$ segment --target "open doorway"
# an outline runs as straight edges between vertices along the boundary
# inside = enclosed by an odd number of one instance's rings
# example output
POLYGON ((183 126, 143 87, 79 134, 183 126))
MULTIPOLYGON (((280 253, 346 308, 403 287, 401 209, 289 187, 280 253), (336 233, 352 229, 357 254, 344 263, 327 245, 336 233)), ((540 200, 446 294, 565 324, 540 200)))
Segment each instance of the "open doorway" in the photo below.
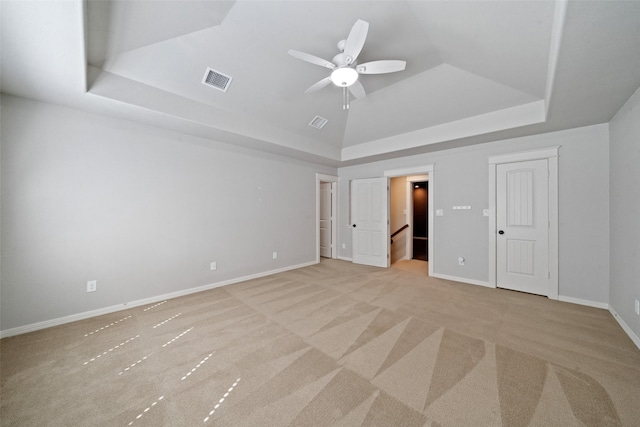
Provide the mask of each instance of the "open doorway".
POLYGON ((320 174, 316 174, 316 222, 317 226, 316 233, 316 261, 320 263, 320 257, 329 258, 337 258, 337 187, 338 177, 329 175, 320 174))
POLYGON ((413 182, 411 186, 412 190, 411 192, 412 206, 412 245, 412 259, 424 261, 428 261, 428 185, 428 181, 421 181, 417 182, 413 182))
POLYGON ((416 168, 386 172, 385 174, 391 177, 390 184, 390 220, 391 264, 400 267, 432 274, 432 263, 428 261, 433 257, 433 242, 429 240, 432 234, 433 220, 432 204, 433 196, 433 165, 423 168, 416 168))

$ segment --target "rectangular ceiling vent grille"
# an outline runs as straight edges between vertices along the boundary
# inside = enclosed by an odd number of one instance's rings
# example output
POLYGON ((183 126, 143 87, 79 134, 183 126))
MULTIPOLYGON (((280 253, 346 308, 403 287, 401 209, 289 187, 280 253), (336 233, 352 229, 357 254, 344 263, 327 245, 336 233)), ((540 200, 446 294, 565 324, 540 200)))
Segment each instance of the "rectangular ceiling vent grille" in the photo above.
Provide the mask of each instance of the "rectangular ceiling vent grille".
POLYGON ((203 78, 202 83, 222 91, 226 92, 233 78, 210 68, 208 68, 203 78))
POLYGON ((318 129, 322 129, 328 121, 327 119, 320 116, 315 116, 315 118, 308 124, 311 126, 318 129))

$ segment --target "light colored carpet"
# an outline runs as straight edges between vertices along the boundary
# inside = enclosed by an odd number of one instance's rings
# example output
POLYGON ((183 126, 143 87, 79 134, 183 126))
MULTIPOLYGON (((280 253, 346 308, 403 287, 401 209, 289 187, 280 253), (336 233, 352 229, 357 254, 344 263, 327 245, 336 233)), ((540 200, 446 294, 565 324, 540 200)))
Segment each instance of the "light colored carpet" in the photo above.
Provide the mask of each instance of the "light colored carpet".
POLYGON ((399 269, 404 271, 411 272, 425 276, 429 275, 428 274, 428 262, 426 261, 412 259, 410 260, 406 260, 398 261, 392 264, 391 268, 395 269, 399 269))
POLYGON ((616 425, 637 426, 640 419, 640 353, 607 311, 549 300, 542 297, 439 280, 403 268, 377 269, 335 260, 324 260, 317 265, 28 334, 0 340, 1 384, 0 420, 3 426, 499 426, 605 426, 616 425))

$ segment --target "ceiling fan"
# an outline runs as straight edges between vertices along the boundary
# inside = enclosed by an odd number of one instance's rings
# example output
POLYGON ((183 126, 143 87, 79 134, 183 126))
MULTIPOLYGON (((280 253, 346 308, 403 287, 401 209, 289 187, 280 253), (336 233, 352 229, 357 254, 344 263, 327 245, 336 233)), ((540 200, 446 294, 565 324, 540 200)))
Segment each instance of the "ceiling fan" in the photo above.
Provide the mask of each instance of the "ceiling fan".
POLYGON ((327 86, 331 83, 343 88, 343 109, 349 109, 349 92, 359 99, 366 96, 365 90, 359 79, 359 75, 372 74, 383 74, 405 70, 406 61, 398 60, 379 60, 357 65, 356 61, 365 43, 369 26, 368 22, 358 19, 352 28, 346 40, 342 40, 336 45, 340 51, 330 62, 314 55, 294 50, 287 51, 292 57, 333 70, 330 75, 314 84, 306 90, 304 94, 315 92, 327 86))

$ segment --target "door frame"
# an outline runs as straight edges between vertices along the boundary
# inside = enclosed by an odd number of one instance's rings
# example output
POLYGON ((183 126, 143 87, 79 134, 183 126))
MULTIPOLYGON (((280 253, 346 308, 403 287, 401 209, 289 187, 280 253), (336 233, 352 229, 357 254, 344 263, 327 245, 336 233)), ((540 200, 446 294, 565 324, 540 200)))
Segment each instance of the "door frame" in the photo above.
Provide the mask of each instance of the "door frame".
MULTIPOLYGON (((405 191, 406 201, 406 206, 405 208, 407 212, 406 216, 407 222, 411 231, 411 236, 406 239, 406 249, 405 259, 409 260, 413 259, 413 199, 412 195, 413 191, 413 184, 416 182, 430 182, 428 173, 422 175, 414 175, 406 177, 405 191)), ((429 229, 429 220, 427 226, 429 229)))
POLYGON ((331 212, 331 259, 337 259, 337 186, 339 178, 338 176, 316 173, 316 263, 320 263, 320 185, 322 182, 331 183, 331 201, 332 205, 331 212))
POLYGON ((545 149, 492 156, 488 158, 489 168, 489 278, 488 283, 490 287, 497 288, 497 228, 496 224, 497 218, 496 205, 497 201, 496 174, 498 164, 503 164, 534 160, 547 160, 549 173, 548 182, 549 236, 548 245, 549 267, 548 298, 557 300, 559 296, 559 265, 558 258, 559 254, 558 237, 559 220, 558 215, 558 153, 560 146, 553 146, 545 149))
POLYGON ((428 228, 429 232, 428 249, 429 256, 428 269, 428 275, 433 277, 434 265, 434 242, 436 235, 434 228, 434 194, 436 186, 434 164, 430 164, 399 169, 388 170, 384 171, 384 176, 389 178, 396 177, 410 177, 422 175, 428 175, 429 186, 428 199, 428 228))

